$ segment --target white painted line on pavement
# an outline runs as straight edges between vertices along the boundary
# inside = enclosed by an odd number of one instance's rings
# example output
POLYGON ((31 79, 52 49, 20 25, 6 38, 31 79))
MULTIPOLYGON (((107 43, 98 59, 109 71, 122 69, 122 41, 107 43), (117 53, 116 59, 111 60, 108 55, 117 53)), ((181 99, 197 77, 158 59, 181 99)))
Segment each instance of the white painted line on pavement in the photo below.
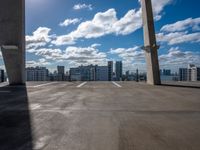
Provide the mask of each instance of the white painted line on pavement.
POLYGON ((80 84, 76 87, 79 88, 85 85, 87 82, 84 82, 80 84))
POLYGON ((51 82, 47 83, 34 86, 28 86, 31 87, 35 87, 33 88, 40 87, 48 85, 58 83, 56 82, 51 82))
POLYGON ((118 87, 121 88, 122 86, 117 83, 113 81, 112 82, 113 84, 118 87))

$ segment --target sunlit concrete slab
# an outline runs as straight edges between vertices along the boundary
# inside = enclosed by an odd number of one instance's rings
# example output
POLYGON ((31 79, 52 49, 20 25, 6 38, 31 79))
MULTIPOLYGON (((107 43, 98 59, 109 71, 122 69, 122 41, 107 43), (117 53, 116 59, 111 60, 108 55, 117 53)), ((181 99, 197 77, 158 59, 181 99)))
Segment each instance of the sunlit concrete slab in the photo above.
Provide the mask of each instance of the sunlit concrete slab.
POLYGON ((200 146, 200 88, 196 88, 169 86, 152 86, 144 83, 128 82, 115 82, 122 86, 121 88, 117 87, 110 82, 89 82, 80 88, 76 87, 83 82, 59 82, 34 88, 32 85, 39 85, 47 82, 27 82, 27 88, 22 86, 12 87, 1 87, 0 91, 8 91, 9 93, 4 92, 0 93, 0 149, 38 149, 47 150, 51 149, 68 150, 127 150, 131 149, 140 150, 148 149, 153 150, 157 149, 162 150, 179 150, 187 149, 198 150, 200 146))

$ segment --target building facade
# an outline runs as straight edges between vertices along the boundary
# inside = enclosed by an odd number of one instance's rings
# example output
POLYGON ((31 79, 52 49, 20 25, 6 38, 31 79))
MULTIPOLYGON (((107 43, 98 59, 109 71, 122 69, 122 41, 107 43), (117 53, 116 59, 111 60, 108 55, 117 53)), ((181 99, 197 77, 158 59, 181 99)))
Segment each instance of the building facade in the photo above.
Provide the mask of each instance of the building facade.
POLYGON ((200 68, 194 66, 194 68, 193 66, 190 70, 191 74, 190 77, 191 81, 200 81, 200 68))
POLYGON ((179 81, 187 81, 188 79, 187 74, 188 76, 188 69, 186 68, 179 68, 179 81))
POLYGON ((87 65, 89 66, 80 66, 76 68, 70 68, 70 77, 71 81, 95 81, 96 66, 92 65, 87 65))
POLYGON ((79 67, 75 68, 70 68, 69 72, 70 80, 73 81, 81 81, 81 72, 79 67))
POLYGON ((65 79, 65 67, 63 66, 57 66, 57 77, 58 81, 64 81, 65 79))
POLYGON ((47 68, 46 70, 46 67, 30 67, 26 68, 26 80, 29 81, 48 81, 49 79, 48 74, 49 76, 49 72, 47 68))
POLYGON ((108 81, 108 66, 89 65, 87 66, 80 66, 76 68, 70 68, 70 80, 73 81, 108 81))
POLYGON ((163 69, 162 75, 166 76, 170 76, 171 74, 171 70, 169 69, 163 69))
POLYGON ((108 70, 109 70, 107 66, 96 66, 96 81, 112 81, 110 80, 109 79, 109 74, 108 70))
POLYGON ((112 81, 113 79, 113 61, 108 61, 108 81, 112 81))
POLYGON ((116 61, 115 69, 116 77, 117 82, 118 81, 122 80, 122 61, 116 61))
POLYGON ((195 66, 196 65, 190 64, 189 63, 188 68, 179 68, 179 80, 182 81, 200 81, 200 68, 195 66))

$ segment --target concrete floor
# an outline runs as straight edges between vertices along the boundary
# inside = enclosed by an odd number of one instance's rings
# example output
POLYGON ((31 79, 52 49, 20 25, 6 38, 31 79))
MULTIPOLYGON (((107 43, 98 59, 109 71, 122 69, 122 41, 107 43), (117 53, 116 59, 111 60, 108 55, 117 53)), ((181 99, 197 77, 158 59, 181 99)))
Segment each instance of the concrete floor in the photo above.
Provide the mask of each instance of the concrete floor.
POLYGON ((16 87, 0 87, 0 150, 13 150, 17 149, 22 150, 26 149, 49 150, 200 150, 200 83, 195 83, 195 88, 182 85, 151 86, 143 83, 127 82, 117 82, 118 86, 110 82, 88 82, 80 87, 81 82, 55 82, 51 83, 35 82, 28 82, 26 88, 22 86, 16 87))

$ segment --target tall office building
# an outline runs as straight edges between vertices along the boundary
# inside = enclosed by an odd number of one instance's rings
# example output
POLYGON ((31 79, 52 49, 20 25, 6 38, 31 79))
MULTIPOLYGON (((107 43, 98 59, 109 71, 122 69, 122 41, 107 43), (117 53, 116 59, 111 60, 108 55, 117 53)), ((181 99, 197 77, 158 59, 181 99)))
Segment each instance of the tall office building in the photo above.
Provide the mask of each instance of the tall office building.
POLYGON ((108 81, 112 81, 113 79, 113 61, 108 61, 108 81))
POLYGON ((187 81, 188 77, 187 79, 188 72, 188 69, 186 68, 179 68, 179 81, 187 81))
POLYGON ((116 75, 116 80, 120 81, 121 79, 122 81, 122 61, 116 61, 115 69, 116 75))
POLYGON ((64 81, 65 75, 65 67, 63 66, 57 66, 58 77, 58 81, 64 81))
POLYGON ((49 72, 47 68, 46 70, 46 67, 29 67, 27 68, 26 69, 26 80, 29 81, 47 81, 49 80, 48 77, 49 72))

